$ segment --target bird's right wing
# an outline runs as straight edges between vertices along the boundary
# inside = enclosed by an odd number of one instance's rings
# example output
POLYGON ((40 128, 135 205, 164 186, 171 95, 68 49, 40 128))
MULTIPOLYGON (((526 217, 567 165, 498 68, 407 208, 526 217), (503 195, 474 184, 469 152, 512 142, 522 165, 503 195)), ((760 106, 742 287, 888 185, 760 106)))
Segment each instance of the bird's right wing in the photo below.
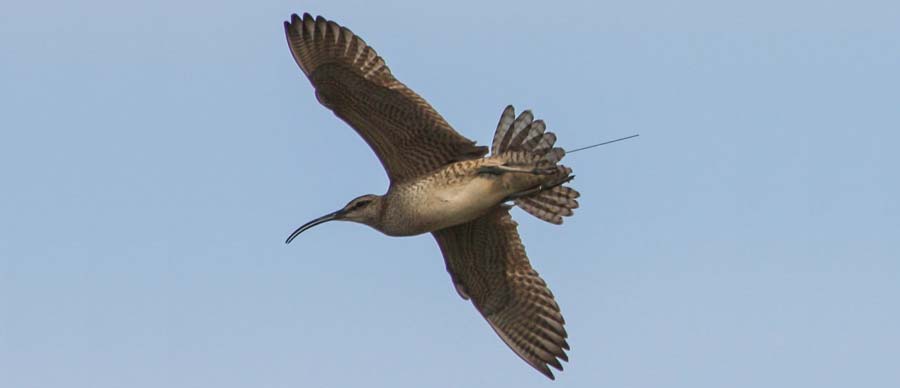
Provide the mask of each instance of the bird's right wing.
POLYGON ((482 157, 487 153, 487 147, 476 146, 474 142, 456 132, 426 101, 395 78, 380 56, 360 38, 346 28, 326 19, 305 14, 302 18, 294 14, 284 25, 286 36, 294 59, 315 88, 318 100, 357 131, 375 152, 393 182, 406 180, 435 170, 451 162, 482 157))
POLYGON ((548 364, 562 371, 559 359, 569 361, 565 351, 569 349, 563 318, 551 292, 535 270, 530 265, 517 231, 517 224, 512 220, 507 207, 500 206, 486 215, 470 222, 433 232, 444 256, 447 268, 459 294, 466 299, 471 299, 475 306, 505 343, 526 362, 549 378, 554 378, 548 364))

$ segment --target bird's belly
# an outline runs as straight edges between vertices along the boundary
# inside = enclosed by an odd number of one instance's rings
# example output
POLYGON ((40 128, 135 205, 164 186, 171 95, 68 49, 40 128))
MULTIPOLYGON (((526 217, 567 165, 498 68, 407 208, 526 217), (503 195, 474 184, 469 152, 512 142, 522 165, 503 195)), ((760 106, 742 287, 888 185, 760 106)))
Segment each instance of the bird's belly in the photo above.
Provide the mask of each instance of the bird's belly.
MULTIPOLYGON (((418 193, 405 201, 398 201, 401 209, 394 209, 407 216, 402 217, 404 224, 399 226, 403 229, 402 235, 411 235, 429 232, 468 222, 483 215, 490 209, 502 202, 507 195, 501 187, 496 176, 484 175, 467 179, 462 182, 434 187, 422 187, 418 193)), ((388 229, 386 233, 391 234, 388 229)))
POLYGON ((483 215, 489 209, 495 206, 503 200, 506 195, 497 183, 497 178, 492 176, 480 176, 463 183, 436 190, 430 198, 430 204, 425 209, 424 218, 434 220, 439 229, 468 222, 483 215))

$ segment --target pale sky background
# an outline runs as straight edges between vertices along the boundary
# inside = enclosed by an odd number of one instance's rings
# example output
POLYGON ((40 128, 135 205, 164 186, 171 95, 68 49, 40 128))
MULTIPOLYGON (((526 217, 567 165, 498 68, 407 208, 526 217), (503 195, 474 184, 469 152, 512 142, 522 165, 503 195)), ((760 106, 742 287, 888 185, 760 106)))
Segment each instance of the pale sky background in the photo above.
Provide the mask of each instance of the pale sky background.
POLYGON ((87 1, 5 1, 0 22, 0 387, 196 387, 899 387, 900 366, 900 3, 893 1, 584 1, 580 2, 398 1, 87 1), (640 138, 568 156, 564 162, 575 169, 582 207, 562 227, 546 224, 517 210, 513 213, 534 266, 552 287, 568 322, 571 361, 552 383, 523 363, 498 339, 471 304, 457 297, 432 236, 392 239, 359 224, 333 223, 317 227, 286 247, 283 239, 301 223, 336 209, 358 194, 385 192, 388 181, 374 155, 356 134, 317 102, 286 48, 281 21, 303 11, 324 15, 353 29, 378 50, 399 79, 424 96, 464 135, 487 144, 504 105, 533 109, 569 149, 639 132, 640 138))

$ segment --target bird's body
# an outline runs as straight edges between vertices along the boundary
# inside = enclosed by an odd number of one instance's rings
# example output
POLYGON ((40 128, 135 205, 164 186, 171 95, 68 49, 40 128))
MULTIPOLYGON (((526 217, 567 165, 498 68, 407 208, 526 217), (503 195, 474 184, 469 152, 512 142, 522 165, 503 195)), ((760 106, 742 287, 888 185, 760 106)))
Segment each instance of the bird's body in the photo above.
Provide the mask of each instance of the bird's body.
POLYGON ((373 227, 390 236, 409 236, 431 232, 467 222, 479 217, 503 200, 505 191, 499 177, 476 173, 478 166, 489 163, 489 158, 457 162, 419 179, 392 185, 384 197, 385 204, 380 224, 373 227))
POLYGON ((388 174, 391 184, 384 196, 368 194, 353 199, 341 209, 311 221, 297 229, 286 242, 312 227, 331 220, 345 220, 366 224, 389 236, 407 236, 432 233, 440 248, 458 295, 471 300, 502 340, 526 362, 547 376, 554 378, 547 365, 563 370, 559 360, 568 361, 564 320, 550 290, 530 265, 513 220, 509 214, 510 202, 542 220, 558 224, 577 207, 578 192, 563 185, 572 179, 572 170, 558 163, 566 152, 554 146, 557 137, 527 110, 517 116, 510 105, 503 111, 490 148, 481 146, 459 134, 423 99, 396 79, 375 51, 348 29, 326 19, 305 14, 302 18, 294 14, 285 25, 286 36, 295 60, 314 87, 317 99, 357 131, 375 152, 388 174))
POLYGON ((520 174, 504 174, 500 175, 482 172, 485 167, 501 166, 509 159, 507 154, 457 162, 415 180, 390 185, 388 192, 382 197, 382 213, 378 218, 378 223, 370 226, 389 236, 409 236, 432 232, 468 222, 480 217, 512 195, 551 181, 552 175, 520 174))

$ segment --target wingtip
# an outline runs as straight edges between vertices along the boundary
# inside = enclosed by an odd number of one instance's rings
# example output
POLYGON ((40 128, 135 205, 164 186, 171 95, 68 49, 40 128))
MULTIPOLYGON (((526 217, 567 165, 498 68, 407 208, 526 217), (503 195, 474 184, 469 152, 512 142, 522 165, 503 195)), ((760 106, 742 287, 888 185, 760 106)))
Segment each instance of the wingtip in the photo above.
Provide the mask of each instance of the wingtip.
POLYGON ((551 358, 547 361, 549 365, 562 372, 563 368, 563 367, 559 359, 556 358, 557 356, 553 358, 551 358))
POLYGON ((545 369, 547 370, 541 370, 541 371, 545 376, 551 380, 555 380, 555 377, 552 371, 548 368, 545 369))

